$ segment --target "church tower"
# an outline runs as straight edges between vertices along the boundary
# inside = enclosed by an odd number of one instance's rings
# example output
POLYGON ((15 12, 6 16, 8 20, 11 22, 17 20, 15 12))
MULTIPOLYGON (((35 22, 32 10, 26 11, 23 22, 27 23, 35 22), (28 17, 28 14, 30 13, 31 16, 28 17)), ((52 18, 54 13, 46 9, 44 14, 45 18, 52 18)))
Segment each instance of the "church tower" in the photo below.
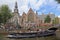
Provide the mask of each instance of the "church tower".
POLYGON ((20 14, 18 12, 18 6, 16 1, 15 4, 14 13, 20 14))
POLYGON ((15 7, 14 12, 18 13, 18 9, 17 2, 15 2, 15 7))
POLYGON ((19 24, 19 15, 20 17, 18 10, 18 6, 16 1, 15 4, 14 12, 14 16, 13 20, 14 18, 14 22, 16 25, 19 24))
POLYGON ((20 16, 18 10, 18 6, 16 1, 15 3, 14 10, 12 18, 8 20, 8 22, 13 24, 16 28, 20 27, 20 22, 21 24, 20 20, 20 16))

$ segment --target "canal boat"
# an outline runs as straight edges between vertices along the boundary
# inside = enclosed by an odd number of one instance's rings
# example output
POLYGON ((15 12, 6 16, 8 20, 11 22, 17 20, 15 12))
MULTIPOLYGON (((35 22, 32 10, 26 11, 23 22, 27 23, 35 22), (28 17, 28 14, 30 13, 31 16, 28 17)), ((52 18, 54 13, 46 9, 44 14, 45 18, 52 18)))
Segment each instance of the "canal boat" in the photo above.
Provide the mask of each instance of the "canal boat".
POLYGON ((55 30, 56 32, 57 28, 52 27, 54 28, 49 28, 48 30, 42 31, 37 31, 35 32, 31 31, 33 32, 29 32, 17 33, 12 33, 7 36, 7 38, 28 38, 41 37, 50 36, 55 35, 55 30))

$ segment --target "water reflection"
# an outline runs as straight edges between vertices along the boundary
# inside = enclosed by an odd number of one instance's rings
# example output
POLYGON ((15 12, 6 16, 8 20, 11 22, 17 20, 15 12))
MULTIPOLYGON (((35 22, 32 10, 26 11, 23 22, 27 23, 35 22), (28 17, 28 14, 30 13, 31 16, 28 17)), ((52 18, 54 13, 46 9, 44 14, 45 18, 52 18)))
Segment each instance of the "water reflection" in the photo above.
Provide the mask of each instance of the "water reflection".
POLYGON ((60 31, 55 33, 57 34, 53 36, 43 37, 41 37, 37 38, 39 37, 33 38, 29 38, 17 39, 13 39, 5 38, 6 35, 4 36, 5 35, 1 36, 0 34, 0 40, 60 40, 60 31))
POLYGON ((31 38, 27 38, 19 39, 15 39, 3 38, 0 40, 59 40, 55 37, 57 36, 50 36, 48 37, 41 37, 31 38))

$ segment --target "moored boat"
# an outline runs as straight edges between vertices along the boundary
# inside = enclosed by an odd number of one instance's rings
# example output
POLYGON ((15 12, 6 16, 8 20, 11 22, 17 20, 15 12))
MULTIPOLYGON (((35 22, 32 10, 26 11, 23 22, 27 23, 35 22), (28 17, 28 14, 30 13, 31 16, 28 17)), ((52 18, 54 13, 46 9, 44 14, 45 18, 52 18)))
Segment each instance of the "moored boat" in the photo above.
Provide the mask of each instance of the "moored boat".
POLYGON ((50 29, 43 31, 39 31, 33 32, 29 32, 17 33, 12 33, 7 36, 7 38, 29 38, 40 37, 50 36, 54 35, 56 30, 58 29, 56 28, 50 28, 50 29))

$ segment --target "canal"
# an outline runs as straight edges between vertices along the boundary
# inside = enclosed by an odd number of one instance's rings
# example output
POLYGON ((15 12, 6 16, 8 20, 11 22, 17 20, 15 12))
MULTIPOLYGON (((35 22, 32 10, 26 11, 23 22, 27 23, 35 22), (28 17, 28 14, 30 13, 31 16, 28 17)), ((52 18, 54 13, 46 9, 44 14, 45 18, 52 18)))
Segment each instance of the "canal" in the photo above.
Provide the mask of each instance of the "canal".
POLYGON ((0 40, 60 40, 60 31, 57 31, 56 34, 57 35, 45 37, 39 37, 33 38, 29 38, 17 39, 11 39, 4 37, 7 35, 0 35, 0 40))
POLYGON ((11 39, 4 37, 8 35, 4 35, 0 34, 0 40, 60 40, 60 28, 57 32, 56 30, 56 35, 52 36, 44 37, 39 37, 33 38, 29 38, 17 39, 11 39))
POLYGON ((37 38, 39 37, 33 38, 27 38, 19 39, 15 39, 3 38, 5 37, 1 38, 0 39, 1 40, 60 40, 55 36, 50 36, 48 37, 41 37, 37 38))

